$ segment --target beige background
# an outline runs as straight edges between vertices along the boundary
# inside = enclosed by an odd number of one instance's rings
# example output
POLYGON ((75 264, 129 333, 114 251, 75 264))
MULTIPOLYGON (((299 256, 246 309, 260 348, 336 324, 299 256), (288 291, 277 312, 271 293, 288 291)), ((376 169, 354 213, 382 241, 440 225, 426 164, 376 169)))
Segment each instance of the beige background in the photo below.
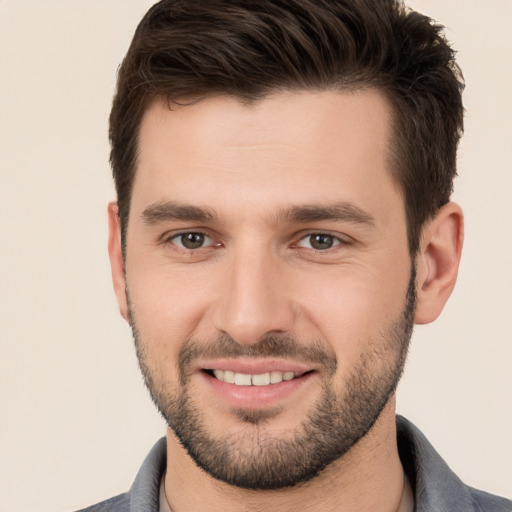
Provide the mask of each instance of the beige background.
MULTIPOLYGON (((107 120, 116 71, 138 21, 152 0, 0 0, 0 312, 1 316, 0 397, 0 511, 64 511, 79 508, 127 489, 147 451, 165 429, 149 400, 138 373, 129 331, 118 314, 111 286, 106 248, 106 204, 114 195, 108 167, 107 120)), ((441 319, 436 324, 416 329, 409 364, 399 392, 399 411, 417 423, 466 483, 512 497, 512 103, 510 91, 512 75, 512 0, 417 0, 409 2, 448 26, 448 34, 458 51, 467 82, 465 101, 467 110, 466 133, 460 152, 456 199, 464 206, 467 218, 467 238, 458 286, 441 319)))

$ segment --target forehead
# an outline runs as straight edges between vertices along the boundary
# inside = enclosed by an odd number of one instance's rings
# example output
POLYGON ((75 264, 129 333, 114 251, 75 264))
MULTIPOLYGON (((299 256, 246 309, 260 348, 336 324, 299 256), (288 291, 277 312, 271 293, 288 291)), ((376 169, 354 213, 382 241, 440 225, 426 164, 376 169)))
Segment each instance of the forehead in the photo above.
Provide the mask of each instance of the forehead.
POLYGON ((132 207, 145 208, 150 202, 174 200, 227 208, 231 204, 237 208, 253 205, 282 207, 290 203, 320 203, 324 201, 379 202, 379 194, 400 193, 389 170, 389 153, 391 130, 390 106, 384 96, 374 90, 360 90, 352 92, 327 91, 279 93, 250 104, 245 104, 235 98, 222 96, 206 99, 186 105, 169 105, 161 100, 153 103, 143 117, 140 130, 138 167, 134 185, 132 207))

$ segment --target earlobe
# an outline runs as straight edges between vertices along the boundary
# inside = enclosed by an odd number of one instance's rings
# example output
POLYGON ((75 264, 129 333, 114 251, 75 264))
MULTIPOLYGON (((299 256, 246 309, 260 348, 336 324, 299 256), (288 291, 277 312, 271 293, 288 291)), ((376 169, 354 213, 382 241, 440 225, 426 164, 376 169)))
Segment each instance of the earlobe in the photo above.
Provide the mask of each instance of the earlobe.
POLYGON ((128 311, 126 295, 126 289, 125 268, 122 248, 121 235, 121 224, 119 216, 117 203, 111 202, 108 206, 108 215, 109 231, 108 248, 110 260, 113 283, 119 306, 120 312, 124 319, 128 321, 128 311))
POLYGON ((415 324, 425 324, 434 321, 440 314, 452 292, 456 281, 464 237, 463 218, 462 209, 455 203, 451 202, 441 208, 434 219, 427 223, 423 230, 419 253, 416 259, 417 273, 417 306, 415 316, 415 324))

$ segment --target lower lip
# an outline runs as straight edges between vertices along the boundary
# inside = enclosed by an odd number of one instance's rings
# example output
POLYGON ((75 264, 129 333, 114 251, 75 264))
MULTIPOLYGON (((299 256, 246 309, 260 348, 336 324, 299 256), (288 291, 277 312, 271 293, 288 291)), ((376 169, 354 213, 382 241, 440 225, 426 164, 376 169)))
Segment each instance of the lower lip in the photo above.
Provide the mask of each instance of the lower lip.
POLYGON ((297 391, 313 378, 315 372, 308 373, 288 381, 283 381, 279 383, 262 386, 241 386, 224 382, 219 380, 205 372, 201 372, 202 376, 211 387, 217 396, 218 396, 228 405, 232 407, 238 408, 259 409, 278 406, 280 401, 285 399, 297 391))

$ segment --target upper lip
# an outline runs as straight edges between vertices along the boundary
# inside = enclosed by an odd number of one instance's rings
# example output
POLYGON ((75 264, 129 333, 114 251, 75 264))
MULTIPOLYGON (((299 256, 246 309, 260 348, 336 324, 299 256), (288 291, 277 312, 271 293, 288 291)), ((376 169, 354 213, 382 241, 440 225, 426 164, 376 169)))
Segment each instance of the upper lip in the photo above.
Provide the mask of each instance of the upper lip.
POLYGON ((206 370, 221 370, 244 374, 257 375, 267 373, 274 371, 289 372, 293 372, 297 374, 302 374, 315 369, 310 366, 305 365, 304 363, 275 359, 217 359, 198 364, 195 371, 206 370))

